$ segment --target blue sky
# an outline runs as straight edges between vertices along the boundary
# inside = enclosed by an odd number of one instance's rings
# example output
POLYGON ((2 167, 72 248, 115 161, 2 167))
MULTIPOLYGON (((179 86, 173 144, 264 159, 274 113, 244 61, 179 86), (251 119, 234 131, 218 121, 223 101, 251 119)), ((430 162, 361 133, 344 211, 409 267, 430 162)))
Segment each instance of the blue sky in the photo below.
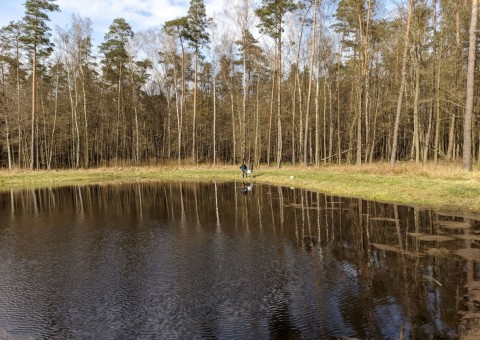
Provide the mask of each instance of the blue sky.
MULTIPOLYGON (((129 24, 133 27, 133 32, 155 27, 160 27, 164 22, 186 14, 189 6, 189 0, 56 0, 62 12, 48 14, 51 20, 49 24, 53 31, 57 25, 64 28, 70 23, 72 14, 77 14, 84 18, 88 17, 92 20, 94 40, 94 44, 97 45, 101 43, 106 32, 113 19, 120 17, 125 18, 129 24)), ((25 0, 0 0, 0 28, 6 25, 11 21, 20 20, 24 14, 24 5, 25 0)), ((205 0, 208 15, 210 16, 215 12, 221 11, 225 0, 205 0)))
MULTIPOLYGON (((63 28, 67 27, 71 21, 71 17, 74 13, 84 18, 88 17, 92 20, 94 45, 98 45, 102 42, 110 24, 112 23, 113 19, 120 17, 125 18, 132 27, 134 32, 156 27, 160 27, 166 20, 170 20, 186 14, 189 6, 190 0, 57 0, 56 3, 60 6, 61 12, 49 14, 51 21, 49 25, 54 32, 56 26, 63 28)), ((0 28, 6 25, 11 21, 20 20, 24 14, 24 4, 25 0, 0 0, 0 28)), ((207 12, 209 16, 222 11, 227 0, 205 0, 207 12)), ((383 3, 387 10, 392 10, 397 4, 402 2, 402 0, 385 0, 383 3)))

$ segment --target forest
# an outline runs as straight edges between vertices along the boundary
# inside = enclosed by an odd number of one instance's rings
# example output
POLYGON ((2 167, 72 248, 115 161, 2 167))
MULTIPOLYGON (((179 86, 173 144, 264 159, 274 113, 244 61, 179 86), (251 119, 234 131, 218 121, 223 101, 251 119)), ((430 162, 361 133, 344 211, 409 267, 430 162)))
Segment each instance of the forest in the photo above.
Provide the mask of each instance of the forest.
POLYGON ((124 18, 114 19, 100 44, 92 45, 92 21, 74 14, 67 28, 61 28, 50 22, 49 14, 61 10, 54 0, 25 0, 25 16, 14 19, 0 30, 0 167, 7 169, 48 169, 161 164, 237 164, 243 160, 280 167, 284 164, 320 165, 329 163, 348 164, 407 161, 417 163, 462 161, 465 169, 480 162, 480 141, 478 109, 478 90, 474 85, 478 69, 475 65, 478 0, 407 0, 392 2, 374 0, 227 0, 224 11, 208 17, 204 0, 190 0, 188 11, 152 29, 136 32, 124 18))

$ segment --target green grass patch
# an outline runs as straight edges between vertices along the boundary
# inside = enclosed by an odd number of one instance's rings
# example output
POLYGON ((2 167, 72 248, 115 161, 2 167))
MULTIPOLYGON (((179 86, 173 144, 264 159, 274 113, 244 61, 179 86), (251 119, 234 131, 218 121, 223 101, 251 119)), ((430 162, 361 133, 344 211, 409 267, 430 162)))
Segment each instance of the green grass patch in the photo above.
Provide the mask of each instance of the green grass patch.
MULTIPOLYGON (((450 166, 414 166, 404 165, 393 167, 381 164, 362 166, 337 166, 305 167, 286 166, 279 169, 263 166, 256 170, 254 182, 307 189, 333 195, 361 198, 385 202, 421 206, 433 208, 443 208, 480 212, 480 175, 478 171, 469 172, 450 166)), ((201 165, 180 167, 174 166, 106 168, 82 170, 24 171, 15 170, 11 171, 4 170, 0 171, 0 190, 5 190, 102 183, 115 183, 157 181, 242 181, 241 173, 237 166, 214 166, 201 165)))

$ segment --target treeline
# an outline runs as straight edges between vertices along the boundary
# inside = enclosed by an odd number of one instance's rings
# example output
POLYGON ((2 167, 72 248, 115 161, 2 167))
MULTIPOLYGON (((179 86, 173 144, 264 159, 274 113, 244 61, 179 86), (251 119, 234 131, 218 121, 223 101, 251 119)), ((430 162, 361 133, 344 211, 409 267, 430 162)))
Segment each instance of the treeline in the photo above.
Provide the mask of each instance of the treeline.
MULTIPOLYGON (((467 97, 467 74, 473 80, 472 51, 476 54, 475 34, 478 0, 411 0, 392 4, 376 0, 261 0, 228 0, 222 13, 214 18, 207 17, 204 0, 192 0, 184 17, 174 18, 155 29, 136 33, 124 18, 115 18, 98 49, 92 45, 92 27, 89 19, 73 16, 68 28, 51 30, 48 25, 48 13, 60 10, 53 0, 26 0, 24 17, 2 28, 0 32, 0 161, 3 168, 84 168, 109 165, 177 163, 236 163, 245 159, 280 166, 286 162, 295 164, 354 163, 407 160, 424 161, 455 160, 471 153, 470 160, 480 161, 479 115, 468 116, 469 101, 467 97)), ((471 100, 479 95, 470 79, 471 100)))

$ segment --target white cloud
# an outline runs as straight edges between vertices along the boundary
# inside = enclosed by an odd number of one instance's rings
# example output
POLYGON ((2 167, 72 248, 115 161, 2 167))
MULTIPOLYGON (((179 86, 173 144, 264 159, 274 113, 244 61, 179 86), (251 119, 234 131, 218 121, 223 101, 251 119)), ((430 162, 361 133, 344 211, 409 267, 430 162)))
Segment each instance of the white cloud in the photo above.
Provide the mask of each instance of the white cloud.
MULTIPOLYGON (((188 11, 190 0, 58 0, 55 2, 59 5, 61 12, 49 13, 51 21, 48 25, 54 30, 56 26, 65 28, 71 24, 71 15, 76 14, 83 18, 90 18, 92 22, 94 44, 97 45, 103 41, 104 36, 113 20, 120 17, 125 19, 132 27, 134 32, 145 30, 150 28, 161 27, 165 21, 174 19, 178 17, 186 15, 188 11)), ((0 0, 0 27, 8 24, 9 21, 19 20, 23 17, 24 11, 23 1, 17 0, 0 0)), ((225 0, 205 0, 207 14, 210 18, 216 13, 221 13, 226 2, 225 0)))
MULTIPOLYGON (((83 17, 89 17, 92 21, 96 39, 103 40, 103 36, 114 19, 120 17, 125 19, 132 27, 134 31, 144 30, 150 28, 162 26, 165 21, 174 19, 187 14, 190 0, 58 0, 57 3, 62 10, 61 19, 59 14, 54 16, 62 23, 54 23, 60 26, 68 24, 70 19, 71 14, 77 14, 83 17)), ((224 4, 224 0, 205 0, 207 15, 212 16, 213 12, 218 12, 222 10, 224 4)))
MULTIPOLYGON (((109 26, 115 18, 124 18, 132 27, 134 31, 138 31, 157 26, 160 26, 167 20, 173 19, 185 13, 184 2, 173 3, 167 0, 69 0, 58 0, 57 2, 63 12, 61 20, 68 24, 70 15, 77 14, 83 17, 88 17, 92 20, 95 38, 103 41, 103 36, 107 31, 109 26)), ((95 42, 100 44, 100 41, 95 42)))

